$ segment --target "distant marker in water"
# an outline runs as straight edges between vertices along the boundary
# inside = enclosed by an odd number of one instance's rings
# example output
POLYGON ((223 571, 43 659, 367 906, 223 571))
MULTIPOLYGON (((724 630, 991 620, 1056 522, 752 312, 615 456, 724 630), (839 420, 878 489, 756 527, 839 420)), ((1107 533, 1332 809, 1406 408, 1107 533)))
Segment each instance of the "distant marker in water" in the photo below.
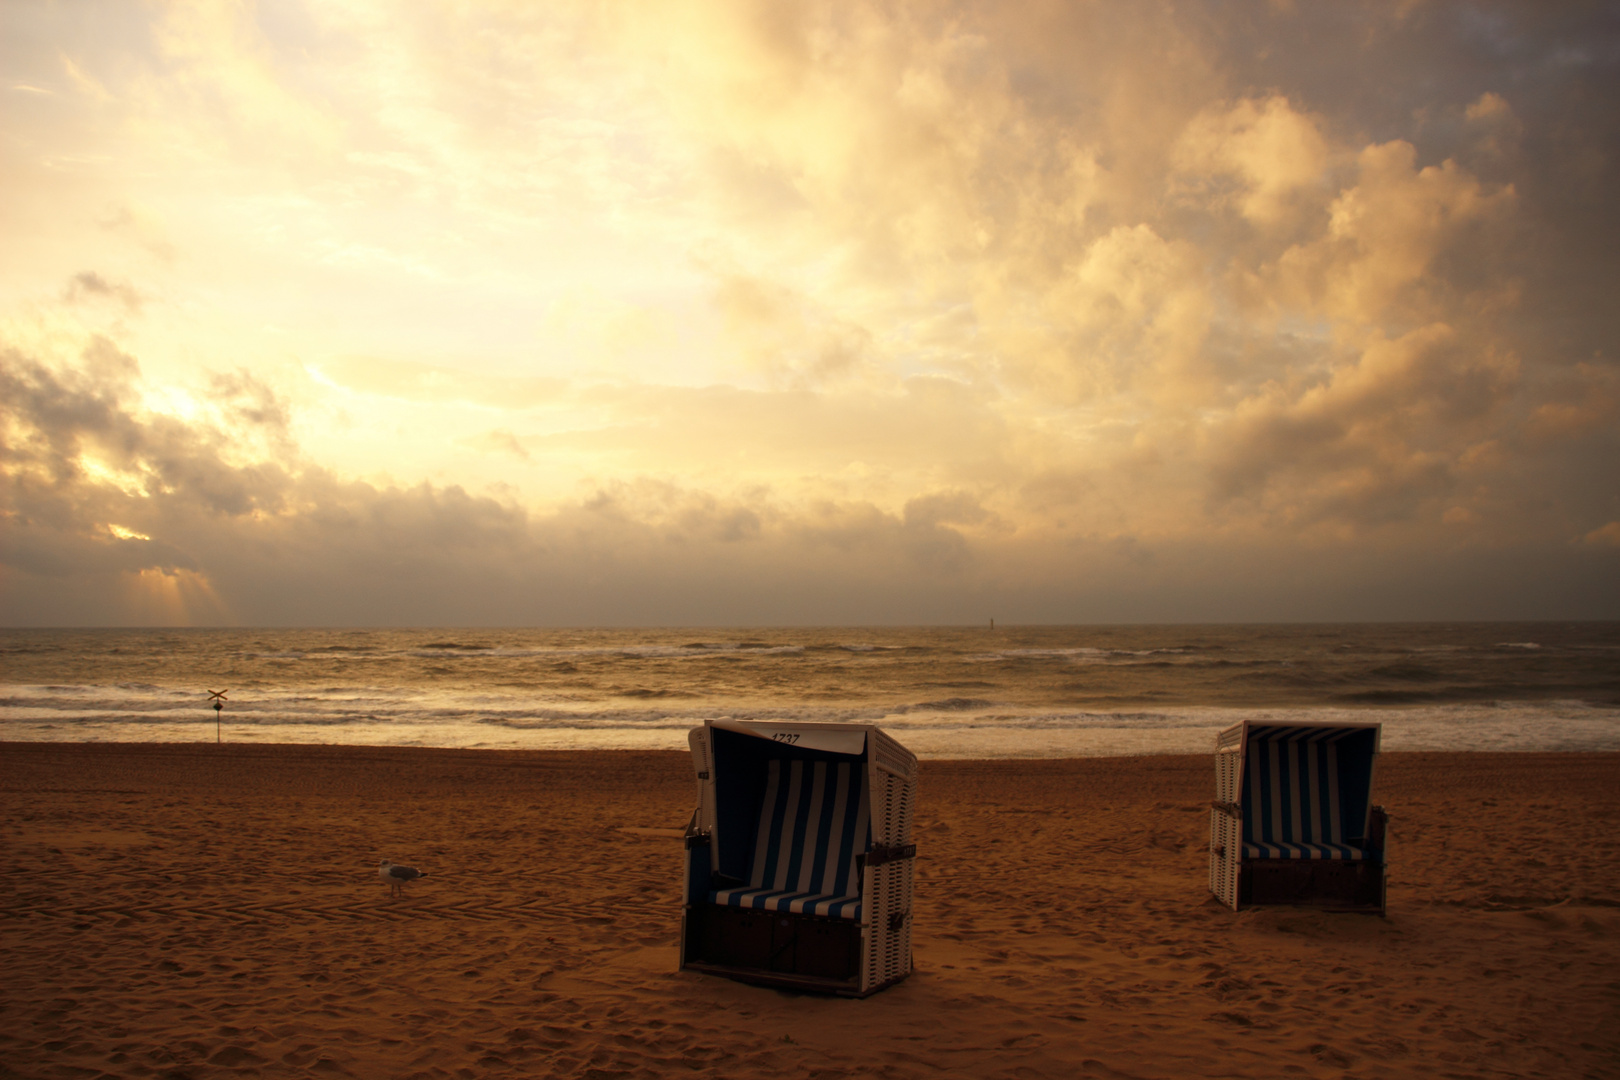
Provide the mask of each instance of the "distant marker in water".
POLYGON ((222 744, 222 729, 221 716, 224 702, 228 691, 208 691, 212 702, 212 706, 216 713, 216 744, 222 744))

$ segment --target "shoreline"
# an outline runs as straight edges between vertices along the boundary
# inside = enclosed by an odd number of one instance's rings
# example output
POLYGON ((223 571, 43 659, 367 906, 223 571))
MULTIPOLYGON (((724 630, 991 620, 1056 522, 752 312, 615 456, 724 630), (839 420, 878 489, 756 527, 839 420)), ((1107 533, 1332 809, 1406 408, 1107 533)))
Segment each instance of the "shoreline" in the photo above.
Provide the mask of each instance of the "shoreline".
MULTIPOLYGON (((0 751, 14 747, 103 747, 123 749, 177 747, 229 747, 267 751, 311 749, 342 751, 397 750, 436 753, 549 754, 643 753, 652 754, 688 754, 688 748, 671 749, 622 747, 522 747, 446 746, 382 743, 298 742, 210 740, 86 740, 64 739, 0 739, 0 751)), ((1469 749, 1425 750, 1383 749, 1380 755, 1438 754, 1442 755, 1499 754, 1569 754, 1620 755, 1620 750, 1587 749, 1567 750, 1469 749)), ((1064 758, 938 758, 929 760, 1023 761, 1028 760, 1087 760, 1094 757, 1135 757, 1148 758, 1164 756, 1201 757, 1201 753, 1177 753, 1165 754, 1158 753, 1074 755, 1064 758)))
POLYGON ((786 994, 676 970, 680 842, 659 833, 683 825, 696 797, 686 751, 545 751, 285 744, 0 742, 0 1008, 0 1058, 20 1077, 71 1069, 125 1076, 424 1076, 727 1076, 742 1075, 1036 1076, 1303 1075, 1312 1076, 1601 1075, 1620 1055, 1612 984, 1620 949, 1620 752, 1384 752, 1373 793, 1392 813, 1388 917, 1263 907, 1232 914, 1207 895, 1207 844, 1214 755, 923 761, 919 791, 914 976, 864 1002, 786 994), (375 874, 379 856, 427 870, 403 900, 391 901, 375 874))
MULTIPOLYGON (((354 752, 402 752, 455 755, 643 755, 688 758, 688 748, 594 747, 515 747, 439 746, 379 743, 276 742, 267 741, 153 740, 131 741, 52 739, 0 739, 0 757, 13 748, 103 748, 110 752, 212 747, 275 754, 281 751, 354 752)), ((1110 760, 1203 759, 1213 755, 1213 746, 1209 752, 1174 749, 1149 752, 1109 752, 1090 754, 1047 755, 949 756, 918 757, 925 764, 975 763, 1017 765, 1044 762, 1076 762, 1110 760)), ((1379 758, 1502 756, 1506 757, 1585 756, 1620 758, 1620 749, 1524 749, 1508 747, 1465 749, 1381 749, 1379 758)))

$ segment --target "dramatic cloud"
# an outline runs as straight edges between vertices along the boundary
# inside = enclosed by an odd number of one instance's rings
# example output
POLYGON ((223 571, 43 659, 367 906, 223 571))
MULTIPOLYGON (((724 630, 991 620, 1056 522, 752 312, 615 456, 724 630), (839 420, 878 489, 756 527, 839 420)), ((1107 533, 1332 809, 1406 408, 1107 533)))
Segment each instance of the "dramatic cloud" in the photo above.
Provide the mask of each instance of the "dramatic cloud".
POLYGON ((1620 34, 1603 5, 1166 3, 706 3, 385 5, 354 3, 7 8, 0 20, 9 98, 0 153, 1 578, 8 622, 555 623, 1617 616, 1620 612, 1620 364, 1614 353, 1620 285, 1620 34))

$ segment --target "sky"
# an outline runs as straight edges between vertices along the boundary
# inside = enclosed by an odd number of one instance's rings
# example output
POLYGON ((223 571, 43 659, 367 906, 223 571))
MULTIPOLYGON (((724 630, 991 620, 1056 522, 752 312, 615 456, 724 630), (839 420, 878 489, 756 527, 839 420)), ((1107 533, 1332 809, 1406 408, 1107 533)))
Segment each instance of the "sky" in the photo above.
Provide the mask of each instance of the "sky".
POLYGON ((1620 7, 1611 2, 881 2, 160 2, 7 1, 0 25, 0 625, 708 625, 1620 619, 1620 7))

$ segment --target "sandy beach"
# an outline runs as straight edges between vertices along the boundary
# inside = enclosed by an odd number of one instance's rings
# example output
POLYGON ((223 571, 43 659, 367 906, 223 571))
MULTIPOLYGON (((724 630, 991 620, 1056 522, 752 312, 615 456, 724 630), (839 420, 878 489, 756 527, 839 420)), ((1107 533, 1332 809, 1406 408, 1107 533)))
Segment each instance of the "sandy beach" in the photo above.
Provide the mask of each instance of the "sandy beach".
POLYGON ((685 754, 504 752, 336 747, 8 743, 0 757, 0 1077, 652 1077, 656 1076, 1617 1077, 1620 1063, 1620 754, 1383 754, 1374 796, 1392 813, 1388 918, 1276 908, 1231 913, 1208 898, 1206 845, 1213 770, 1209 756, 924 763, 921 786, 914 976, 863 1002, 802 996, 676 971, 679 840, 695 790, 685 754), (381 856, 427 871, 402 900, 391 900, 375 871, 381 856))

